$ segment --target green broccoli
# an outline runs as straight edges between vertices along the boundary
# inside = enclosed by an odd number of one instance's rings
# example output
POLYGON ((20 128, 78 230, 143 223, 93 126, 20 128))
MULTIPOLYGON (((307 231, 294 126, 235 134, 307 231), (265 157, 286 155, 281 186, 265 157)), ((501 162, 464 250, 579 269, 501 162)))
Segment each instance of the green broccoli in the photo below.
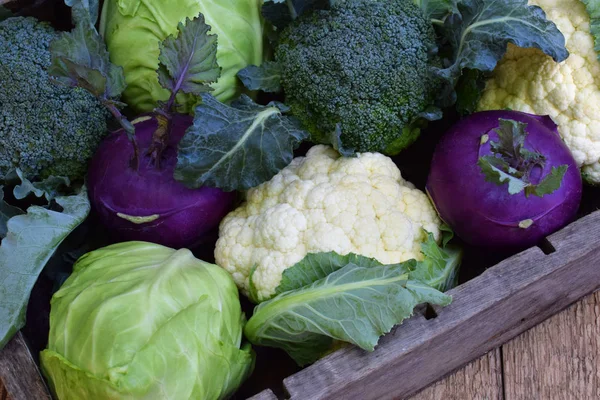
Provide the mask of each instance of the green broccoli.
POLYGON ((433 66, 441 67, 441 60, 434 54, 436 49, 435 34, 431 22, 412 0, 373 1, 369 0, 338 0, 327 10, 314 10, 300 17, 282 31, 275 54, 282 71, 281 81, 286 97, 286 103, 310 132, 312 141, 329 144, 338 124, 341 129, 341 142, 345 148, 361 152, 374 151, 395 154, 407 147, 418 137, 421 117, 430 111, 443 86, 443 81, 433 73, 433 66))
POLYGON ((50 62, 49 44, 59 35, 53 28, 32 18, 14 17, 0 22, 0 112, 0 179, 4 178, 12 169, 20 168, 27 178, 43 179, 51 175, 68 177, 75 180, 84 176, 87 163, 107 130, 107 119, 109 114, 101 103, 85 90, 65 86, 52 82, 47 72, 50 62))

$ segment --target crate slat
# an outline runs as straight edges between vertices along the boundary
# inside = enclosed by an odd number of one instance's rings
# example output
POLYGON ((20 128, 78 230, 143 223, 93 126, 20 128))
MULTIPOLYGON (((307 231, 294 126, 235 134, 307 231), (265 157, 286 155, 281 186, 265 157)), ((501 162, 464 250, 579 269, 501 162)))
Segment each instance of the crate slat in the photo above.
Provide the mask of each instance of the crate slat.
POLYGON ((248 400, 279 400, 279 398, 275 395, 273 391, 269 389, 267 389, 247 399, 248 400))
POLYGON ((0 354, 0 380, 4 386, 8 395, 7 397, 12 400, 50 400, 51 398, 43 380, 21 333, 19 331, 4 348, 0 354))
POLYGON ((577 221, 547 239, 556 251, 547 255, 538 248, 531 248, 494 266, 478 277, 452 290, 453 303, 445 308, 437 309, 437 318, 427 320, 421 315, 416 315, 383 338, 375 352, 369 353, 356 348, 346 348, 333 353, 309 367, 285 379, 284 386, 293 399, 391 399, 406 398, 474 359, 479 357, 560 311, 600 287, 600 212, 598 211, 577 221))

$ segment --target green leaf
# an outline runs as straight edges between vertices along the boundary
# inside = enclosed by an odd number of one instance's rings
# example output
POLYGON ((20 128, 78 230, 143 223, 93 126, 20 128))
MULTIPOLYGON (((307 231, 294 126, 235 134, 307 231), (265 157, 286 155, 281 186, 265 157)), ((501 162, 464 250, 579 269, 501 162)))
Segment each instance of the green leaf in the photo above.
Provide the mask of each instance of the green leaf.
POLYGON ((9 10, 6 8, 2 6, 0 6, 0 21, 4 21, 3 20, 13 16, 13 13, 9 10))
POLYGON ((48 70, 49 74, 54 76, 56 80, 66 85, 81 87, 89 91, 101 100, 106 101, 119 97, 126 86, 122 68, 116 66, 110 62, 108 52, 102 39, 95 29, 84 24, 77 24, 72 32, 64 32, 50 44, 51 58, 51 64, 48 70))
POLYGON ((307 286, 325 277, 349 264, 354 264, 365 268, 382 265, 380 262, 374 259, 351 253, 343 256, 333 252, 328 252, 324 253, 309 253, 299 262, 283 272, 282 279, 279 285, 276 289, 276 295, 284 292, 301 289, 302 287, 307 286))
POLYGON ((193 20, 186 19, 186 24, 178 23, 178 35, 168 36, 160 45, 159 66, 157 71, 160 84, 165 88, 171 91, 173 96, 179 92, 189 93, 197 95, 213 90, 209 84, 217 81, 221 73, 221 69, 217 63, 217 36, 208 34, 210 27, 205 22, 204 15, 200 14, 193 20))
MULTIPOLYGON (((553 192, 559 188, 567 169, 567 165, 552 168, 551 172, 544 177, 537 185, 531 183, 530 176, 535 167, 544 168, 546 159, 543 154, 531 151, 524 147, 527 134, 526 128, 528 124, 512 120, 499 119, 499 127, 493 131, 498 135, 498 141, 489 141, 493 155, 484 156, 479 159, 478 163, 487 181, 500 185, 508 183, 508 191, 512 195, 525 191, 527 197, 532 194, 540 197, 553 192)), ((482 141, 482 145, 488 142, 482 141)))
POLYGON ((416 4, 421 8, 423 12, 429 19, 442 21, 450 14, 457 11, 457 7, 456 0, 415 0, 415 4, 416 4))
POLYGON ((62 213, 37 206, 28 207, 27 214, 12 217, 7 223, 8 233, 1 243, 0 248, 0 350, 24 324, 26 308, 31 291, 41 271, 60 244, 87 216, 90 210, 90 206, 86 191, 82 190, 79 194, 73 196, 56 198, 56 202, 63 208, 62 213))
POLYGON ((457 285, 460 266, 463 254, 462 250, 459 246, 447 245, 453 236, 452 231, 442 227, 442 247, 436 242, 432 234, 428 232, 428 238, 421 246, 421 250, 425 257, 423 261, 420 261, 415 269, 411 274, 411 279, 416 279, 442 292, 446 292, 457 285))
POLYGON ((237 75, 247 89, 254 91, 258 91, 258 90, 269 93, 277 93, 282 91, 281 82, 281 70, 280 66, 277 62, 267 61, 260 66, 250 65, 239 71, 237 75))
POLYGON ((17 207, 11 205, 4 201, 4 193, 3 188, 4 187, 0 186, 0 238, 4 238, 7 234, 8 229, 7 226, 8 221, 13 217, 24 213, 24 211, 17 207))
POLYGON ((202 94, 202 104, 195 109, 194 124, 187 131, 179 145, 178 160, 174 175, 175 179, 192 188, 197 188, 203 185, 220 188, 227 191, 244 190, 254 187, 270 179, 291 162, 294 150, 308 135, 300 126, 297 121, 284 115, 287 110, 280 103, 272 103, 266 106, 256 104, 249 97, 244 95, 230 106, 221 103, 209 94, 202 94))
POLYGON ((70 185, 70 180, 66 177, 59 177, 51 176, 39 182, 32 182, 26 178, 22 172, 17 168, 16 173, 21 182, 14 187, 13 192, 14 197, 18 200, 24 199, 31 194, 39 198, 44 197, 46 201, 50 201, 64 193, 64 188, 68 188, 70 185))
POLYGON ((539 184, 530 186, 526 188, 526 195, 534 195, 539 197, 543 197, 545 195, 550 194, 559 189, 561 185, 568 168, 568 165, 562 165, 558 167, 552 167, 551 172, 546 175, 539 184))
POLYGON ((446 62, 450 67, 439 71, 440 75, 452 82, 452 88, 460 76, 462 70, 466 68, 478 70, 484 72, 491 72, 504 54, 509 43, 526 48, 532 47, 540 49, 558 62, 565 60, 569 54, 565 46, 565 39, 554 23, 547 19, 543 10, 537 6, 528 6, 527 0, 463 0, 458 3, 458 11, 446 18, 443 26, 444 36, 448 39, 453 50, 452 59, 446 62))
POLYGON ((345 157, 356 157, 356 152, 354 148, 349 148, 344 146, 341 136, 342 136, 341 123, 337 123, 335 129, 329 136, 328 139, 330 145, 341 155, 345 157))
POLYGON ((595 50, 599 60, 600 60, 600 1, 596 0, 581 0, 586 7, 586 9, 590 17, 590 32, 594 38, 595 45, 593 50, 595 50))
POLYGON ((416 305, 423 303, 446 305, 452 301, 450 297, 416 280, 411 279, 411 263, 365 267, 351 263, 304 288, 283 293, 257 306, 244 331, 246 336, 253 344, 283 348, 300 366, 312 362, 325 352, 335 339, 355 344, 365 350, 372 351, 382 335, 389 332, 393 327, 412 315, 416 305))
POLYGON ((85 23, 93 27, 96 23, 98 19, 99 13, 99 0, 65 0, 66 5, 72 8, 72 19, 75 25, 85 23))
POLYGON ((253 280, 254 273, 256 272, 258 265, 259 264, 255 264, 251 269, 250 271, 249 278, 249 291, 248 298, 251 302, 255 304, 259 303, 259 297, 258 292, 253 280))
POLYGON ((528 185, 526 182, 507 173, 502 169, 508 169, 508 164, 498 157, 492 156, 483 156, 477 161, 483 173, 486 181, 501 185, 508 183, 508 190, 511 195, 517 194, 523 191, 528 185))
POLYGON ((462 115, 468 115, 475 112, 486 84, 485 74, 478 70, 474 69, 464 69, 459 79, 456 88, 457 95, 456 106, 457 111, 462 115))

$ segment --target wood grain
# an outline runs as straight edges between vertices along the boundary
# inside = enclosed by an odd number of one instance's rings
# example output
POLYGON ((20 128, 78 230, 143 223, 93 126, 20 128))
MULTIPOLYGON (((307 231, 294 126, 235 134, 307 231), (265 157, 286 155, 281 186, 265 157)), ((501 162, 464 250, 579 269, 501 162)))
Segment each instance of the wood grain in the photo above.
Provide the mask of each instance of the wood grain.
POLYGON ((0 400, 11 400, 8 395, 8 393, 2 382, 0 380, 0 400))
POLYGON ((570 308, 535 327, 503 346, 506 400, 532 400, 536 399, 551 400, 572 400, 600 399, 600 292, 596 292, 570 308))
POLYGON ((463 368, 440 381, 425 389, 416 395, 410 398, 410 400, 459 400, 472 399, 503 400, 502 367, 502 359, 500 349, 495 349, 482 357, 470 363, 463 368))
POLYGON ((342 349, 326 357, 309 367, 285 379, 284 385, 292 399, 395 399, 408 397, 454 370, 479 357, 539 323, 600 287, 600 247, 597 241, 589 239, 600 237, 600 212, 595 212, 548 238, 557 251, 546 256, 539 248, 531 248, 494 266, 478 277, 452 290, 453 304, 438 311, 437 318, 427 320, 422 316, 413 317, 381 339, 379 346, 374 352, 368 353, 356 348, 342 349))
POLYGON ((50 400, 51 398, 37 367, 28 349, 22 334, 19 331, 0 352, 0 380, 3 384, 10 398, 14 400, 50 400))
POLYGON ((278 400, 278 397, 276 396, 272 390, 268 389, 264 390, 257 394, 247 399, 248 400, 278 400))

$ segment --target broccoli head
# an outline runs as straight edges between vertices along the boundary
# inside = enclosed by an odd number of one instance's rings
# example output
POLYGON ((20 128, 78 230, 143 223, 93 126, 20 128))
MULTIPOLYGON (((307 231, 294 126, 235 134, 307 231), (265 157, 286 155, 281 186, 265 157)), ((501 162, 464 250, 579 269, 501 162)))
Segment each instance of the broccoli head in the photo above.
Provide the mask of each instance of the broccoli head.
POLYGON ((287 104, 310 132, 314 142, 331 143, 331 137, 339 123, 342 146, 360 152, 373 151, 395 154, 408 146, 418 137, 421 115, 430 111, 443 86, 441 81, 433 72, 433 66, 441 67, 441 61, 435 54, 435 33, 431 24, 419 7, 410 0, 375 1, 371 0, 339 0, 328 10, 315 10, 303 15, 283 30, 274 55, 282 68, 282 82, 287 104))
POLYGON ((58 34, 53 28, 32 18, 14 17, 0 22, 0 126, 0 180, 15 168, 21 169, 27 178, 45 178, 52 175, 77 179, 84 176, 87 163, 100 141, 106 133, 108 113, 100 102, 93 95, 82 89, 67 87, 53 82, 47 72, 51 62, 49 47, 58 34))

